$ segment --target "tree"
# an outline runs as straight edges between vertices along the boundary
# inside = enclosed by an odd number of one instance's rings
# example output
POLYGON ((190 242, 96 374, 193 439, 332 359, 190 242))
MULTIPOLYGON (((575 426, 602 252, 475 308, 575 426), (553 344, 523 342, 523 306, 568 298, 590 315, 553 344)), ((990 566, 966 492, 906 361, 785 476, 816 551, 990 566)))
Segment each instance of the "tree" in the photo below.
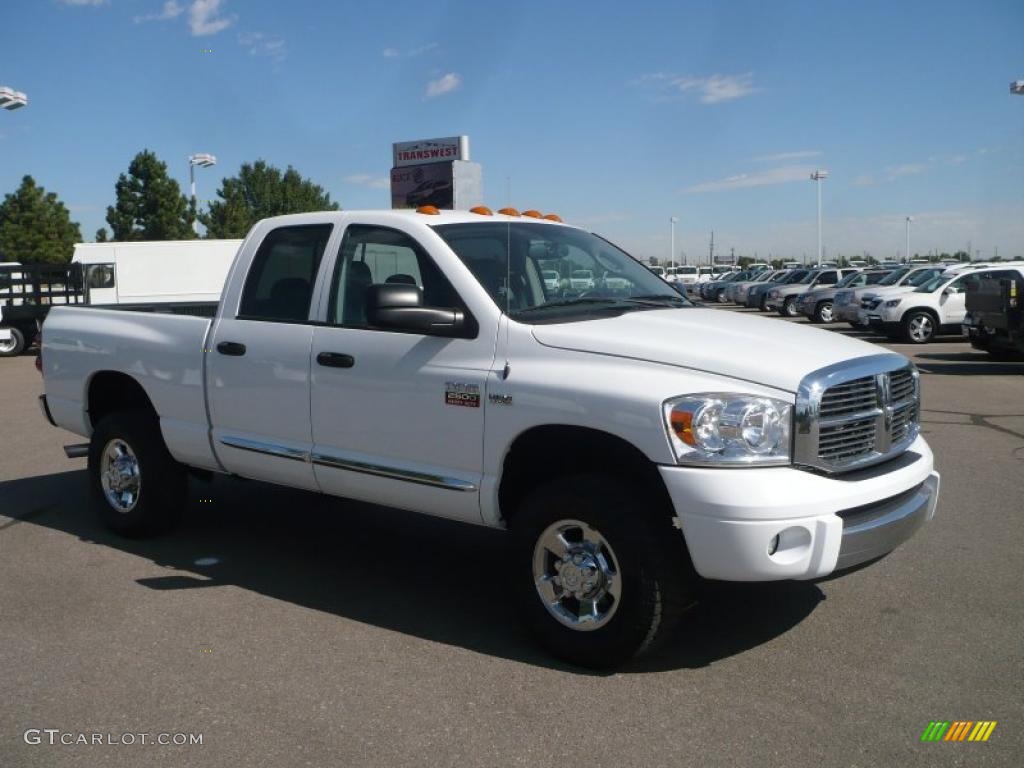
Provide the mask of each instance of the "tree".
POLYGON ((0 206, 0 252, 6 260, 24 263, 65 263, 71 260, 75 243, 82 240, 78 224, 70 220, 69 211, 54 193, 48 193, 27 174, 18 189, 14 193, 6 195, 0 206))
POLYGON ((95 242, 99 243, 103 243, 108 242, 108 234, 106 229, 101 227, 97 231, 95 237, 95 242))
POLYGON ((304 178, 290 165, 283 174, 278 168, 259 160, 252 164, 243 163, 237 176, 223 179, 222 186, 216 193, 221 199, 210 204, 208 213, 199 215, 200 220, 207 228, 207 236, 214 238, 242 238, 258 220, 271 216, 314 211, 335 210, 339 207, 321 187, 304 178))
POLYGON ((130 164, 127 175, 121 173, 116 184, 116 205, 107 209, 107 220, 111 227, 113 239, 117 241, 190 239, 195 236, 192 227, 194 219, 189 202, 182 193, 178 183, 167 175, 167 166, 152 151, 144 150, 137 154, 130 164))

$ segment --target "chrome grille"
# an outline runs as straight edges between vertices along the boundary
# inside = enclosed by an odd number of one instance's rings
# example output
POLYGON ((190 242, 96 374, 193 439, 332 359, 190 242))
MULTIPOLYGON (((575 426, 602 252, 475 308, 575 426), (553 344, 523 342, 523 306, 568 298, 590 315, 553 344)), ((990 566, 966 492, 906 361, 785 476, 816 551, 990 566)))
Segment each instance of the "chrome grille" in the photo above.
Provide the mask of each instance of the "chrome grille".
POLYGON ((918 434, 919 394, 917 371, 898 355, 885 354, 862 358, 828 367, 810 375, 801 383, 797 397, 794 463, 834 472, 847 471, 883 461, 902 453, 918 434))

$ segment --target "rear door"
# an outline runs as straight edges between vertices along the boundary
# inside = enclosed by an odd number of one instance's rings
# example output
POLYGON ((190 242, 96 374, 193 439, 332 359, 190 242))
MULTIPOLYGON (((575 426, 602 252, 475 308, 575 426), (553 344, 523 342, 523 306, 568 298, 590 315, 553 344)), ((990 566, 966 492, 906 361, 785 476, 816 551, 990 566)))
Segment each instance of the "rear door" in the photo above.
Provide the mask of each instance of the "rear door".
POLYGON ((308 489, 317 488, 310 460, 312 441, 310 418, 310 352, 313 334, 311 308, 319 267, 332 231, 331 223, 282 226, 267 231, 252 259, 236 309, 225 305, 213 333, 211 347, 207 351, 207 389, 215 450, 225 469, 240 475, 308 489))
POLYGON ((475 522, 480 521, 479 496, 482 474, 485 385, 495 354, 495 332, 471 330, 464 339, 370 328, 364 311, 367 287, 381 283, 415 284, 423 290, 425 305, 468 309, 427 250, 410 234, 390 227, 353 224, 347 227, 337 252, 323 321, 312 333, 312 390, 313 460, 316 477, 323 492, 475 522))

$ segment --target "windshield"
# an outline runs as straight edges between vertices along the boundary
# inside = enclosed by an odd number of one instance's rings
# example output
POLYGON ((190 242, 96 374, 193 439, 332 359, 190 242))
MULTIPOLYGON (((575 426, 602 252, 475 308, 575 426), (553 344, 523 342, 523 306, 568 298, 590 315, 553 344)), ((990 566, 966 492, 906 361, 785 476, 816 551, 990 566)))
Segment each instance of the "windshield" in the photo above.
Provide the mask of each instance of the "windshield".
POLYGON ((798 281, 798 284, 811 284, 815 279, 819 273, 812 271, 805 273, 803 278, 798 281))
POLYGON ((863 273, 853 272, 841 279, 834 287, 840 288, 845 287, 853 283, 861 284, 864 280, 864 276, 863 273))
POLYGON ((894 285, 906 275, 910 270, 902 269, 904 270, 896 270, 892 272, 878 283, 881 286, 887 286, 894 285))
POLYGON ((798 284, 802 282, 809 273, 805 270, 796 269, 787 275, 783 282, 785 284, 798 284))
POLYGON ((439 225, 433 228, 470 270, 500 308, 521 322, 561 322, 604 316, 608 313, 692 305, 675 290, 628 254, 600 237, 572 227, 542 224, 483 222, 439 225), (541 261, 545 268, 556 273, 558 278, 539 279, 541 261))
POLYGON ((941 274, 945 270, 938 268, 934 269, 930 269, 922 270, 910 276, 907 281, 907 285, 917 286, 921 286, 936 276, 941 274))
POLYGON ((928 280, 924 282, 917 287, 915 292, 929 293, 938 289, 950 280, 950 275, 936 274, 928 280))

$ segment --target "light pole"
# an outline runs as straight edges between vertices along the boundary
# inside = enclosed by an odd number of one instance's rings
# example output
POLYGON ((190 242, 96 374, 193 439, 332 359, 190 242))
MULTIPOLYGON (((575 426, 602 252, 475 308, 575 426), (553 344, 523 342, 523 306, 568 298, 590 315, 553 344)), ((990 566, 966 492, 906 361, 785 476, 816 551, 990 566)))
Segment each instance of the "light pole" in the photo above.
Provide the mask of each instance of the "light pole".
MULTIPOLYGON (((216 164, 216 157, 207 153, 200 153, 189 156, 190 180, 191 197, 193 205, 193 209, 197 212, 196 187, 194 172, 196 166, 205 168, 210 167, 216 164)), ((198 218, 193 219, 193 230, 198 236, 198 218)))
POLYGON ((23 92, 16 91, 8 86, 0 86, 0 107, 9 111, 14 111, 28 105, 28 96, 23 92))
POLYGON ((821 191, 821 182, 829 176, 827 170, 816 170, 810 174, 810 179, 816 182, 817 192, 817 263, 820 264, 823 258, 822 247, 822 234, 821 191))
POLYGON ((906 216, 905 220, 906 228, 906 258, 908 265, 911 261, 910 246, 910 226, 913 219, 911 216, 906 216))
POLYGON ((675 225, 678 221, 678 217, 672 216, 670 218, 670 270, 670 274, 674 275, 675 257, 675 225))

